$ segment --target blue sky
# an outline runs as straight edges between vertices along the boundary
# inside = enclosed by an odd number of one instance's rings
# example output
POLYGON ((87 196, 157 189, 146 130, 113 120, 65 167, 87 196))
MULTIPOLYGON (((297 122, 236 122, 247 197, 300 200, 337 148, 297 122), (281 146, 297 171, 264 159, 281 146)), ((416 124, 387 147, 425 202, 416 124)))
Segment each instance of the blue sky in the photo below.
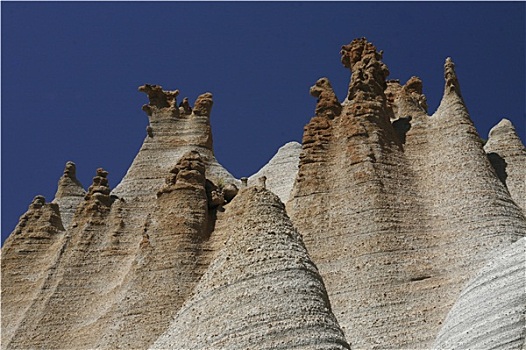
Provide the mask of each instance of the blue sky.
POLYGON ((339 48, 357 37, 366 37, 384 52, 384 60, 391 72, 390 78, 405 81, 414 75, 422 77, 431 112, 437 107, 443 92, 443 62, 450 55, 455 63, 465 101, 481 137, 487 137, 488 130, 504 117, 513 121, 522 139, 526 141, 525 92, 525 2, 155 2, 5 2, 1 4, 1 32, 2 242, 13 229, 35 195, 42 194, 51 202, 66 161, 71 160, 77 164, 78 177, 87 189, 98 166, 107 169, 112 188, 121 180, 144 139, 147 118, 141 108, 148 100, 136 87, 145 83, 158 84, 167 89, 180 89, 180 100, 187 95, 192 103, 199 94, 209 91, 215 96, 211 119, 216 157, 236 177, 251 175, 269 160, 281 145, 292 140, 300 141, 304 126, 313 115, 316 100, 307 91, 319 77, 329 77, 340 100, 344 100, 350 73, 340 63, 339 48))

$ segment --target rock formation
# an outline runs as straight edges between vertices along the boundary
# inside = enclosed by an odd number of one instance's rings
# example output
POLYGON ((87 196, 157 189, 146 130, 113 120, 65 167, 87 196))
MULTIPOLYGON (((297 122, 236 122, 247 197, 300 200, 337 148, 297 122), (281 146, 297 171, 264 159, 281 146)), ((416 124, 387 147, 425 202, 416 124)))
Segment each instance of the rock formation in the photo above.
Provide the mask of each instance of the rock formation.
POLYGON ((465 105, 452 59, 448 58, 444 66, 445 90, 439 107, 430 117, 421 79, 412 76, 405 84, 387 79, 389 71, 376 47, 362 37, 341 48, 341 63, 352 72, 347 95, 341 103, 327 78, 320 78, 309 90, 317 100, 313 118, 305 125, 302 143, 286 143, 260 172, 237 180, 214 157, 210 120, 213 100, 210 92, 199 96, 192 107, 187 97, 178 104, 179 90, 167 91, 156 85, 140 86, 150 101, 143 108, 149 118, 144 142, 123 180, 112 191, 108 172, 99 167, 87 192, 75 177, 75 164, 68 161, 52 203, 37 195, 2 248, 2 349, 44 348, 49 349, 131 349, 162 348, 195 349, 282 348, 319 349, 495 348, 520 349, 526 343, 524 253, 526 230, 526 150, 507 119, 493 128, 485 146, 477 133, 465 105))
POLYGON ((81 184, 76 177, 76 167, 75 163, 68 161, 66 164, 63 175, 59 181, 57 191, 55 195, 54 203, 58 204, 62 221, 65 228, 70 228, 75 213, 77 208, 80 204, 86 194, 86 192, 81 184))
POLYGON ((489 134, 489 138, 484 148, 499 178, 505 185, 509 191, 514 201, 526 212, 526 171, 526 149, 517 135, 513 126, 509 120, 504 119, 492 129, 489 134))
POLYGON ((285 348, 310 349, 350 349, 332 313, 323 283, 314 264, 310 259, 299 235, 286 215, 284 206, 278 197, 261 187, 251 187, 243 190, 226 209, 222 224, 229 232, 224 247, 210 265, 189 299, 179 311, 170 327, 153 345, 153 349, 223 349, 246 348, 268 349, 285 348))
POLYGON ((341 115, 333 119, 317 114, 305 128, 299 171, 288 208, 292 220, 304 237, 305 243, 325 282, 334 312, 350 343, 359 348, 428 348, 432 345, 444 319, 463 287, 483 265, 490 253, 512 243, 526 234, 525 219, 520 209, 511 199, 504 185, 496 177, 464 105, 452 61, 448 59, 445 65, 445 89, 442 103, 433 116, 427 116, 420 80, 413 78, 404 86, 385 81, 388 71, 374 47, 363 39, 357 39, 342 49, 342 61, 352 72, 349 94, 343 104, 341 115))
POLYGON ((286 203, 290 197, 298 169, 299 157, 301 150, 301 145, 296 142, 289 142, 280 148, 270 161, 256 173, 249 177, 247 185, 256 185, 259 179, 263 176, 267 177, 266 187, 274 193, 279 196, 281 201, 286 203))

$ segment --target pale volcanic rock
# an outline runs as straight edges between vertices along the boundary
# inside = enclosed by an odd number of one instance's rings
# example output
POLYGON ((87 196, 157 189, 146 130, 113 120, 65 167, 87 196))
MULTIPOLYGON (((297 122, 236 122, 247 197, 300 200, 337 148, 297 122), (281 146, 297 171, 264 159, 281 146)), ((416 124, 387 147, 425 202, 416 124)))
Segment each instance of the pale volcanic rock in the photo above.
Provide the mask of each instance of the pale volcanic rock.
MULTIPOLYGON (((170 312, 153 316, 150 310, 159 310, 159 306, 170 302, 173 311, 199 277, 198 269, 205 269, 212 252, 207 247, 198 253, 197 267, 193 262, 188 268, 178 270, 178 266, 188 266, 183 262, 195 255, 184 258, 197 236, 204 240, 213 228, 214 214, 197 219, 199 210, 191 209, 194 204, 202 208, 200 202, 177 191, 157 197, 172 169, 185 154, 198 151, 203 170, 215 181, 220 178, 227 186, 237 181, 217 163, 213 155, 209 116, 212 105, 212 96, 208 93, 200 96, 196 102, 196 113, 184 114, 186 106, 176 107, 177 91, 163 91, 160 87, 146 85, 140 89, 149 95, 150 103, 143 108, 149 116, 150 122, 144 143, 124 179, 114 191, 110 189, 107 172, 100 168, 72 217, 64 216, 70 223, 65 234, 59 235, 55 250, 60 252, 49 268, 44 262, 39 268, 49 271, 46 283, 42 290, 34 289, 33 307, 24 312, 23 306, 14 310, 11 319, 21 318, 9 342, 2 341, 3 348, 27 348, 33 347, 58 348, 65 344, 72 348, 90 348, 94 346, 109 348, 147 347, 168 323, 170 312), (177 269, 177 280, 189 280, 187 287, 177 281, 180 292, 172 293, 173 284, 160 283, 158 288, 147 288, 145 281, 159 281, 164 273, 173 275, 177 269), (152 266, 163 266, 178 251, 181 258, 174 260, 164 272, 148 274, 149 267, 139 268, 153 254, 152 266), (148 336, 136 331, 123 338, 122 333, 133 330, 142 325, 151 331, 148 336), (206 230, 199 225, 193 229, 194 234, 183 235, 200 219, 206 230), (175 212, 186 219, 178 221, 169 216, 175 212), (139 302, 154 297, 158 297, 157 303, 139 302), (144 231, 148 227, 169 236, 144 231), (167 242, 178 237, 182 238, 179 243, 167 242), (170 256, 161 263, 156 262, 164 255, 170 256), (170 239, 172 230, 180 234, 170 239), (187 210, 183 209, 187 203, 193 203, 187 210), (143 306, 136 311, 137 302, 143 306), (149 246, 153 252, 146 254, 149 246)), ((57 202, 72 212, 74 205, 64 205, 63 198, 77 197, 81 192, 73 181, 74 169, 69 164, 57 192, 57 202)), ((2 258, 3 264, 12 260, 19 264, 23 257, 13 254, 6 243, 2 258)), ((179 187, 192 177, 183 166, 177 175, 183 179, 173 186, 179 187)), ((205 194, 204 209, 210 214, 209 199, 205 194)), ((30 226, 32 231, 42 230, 41 226, 30 226)), ((230 197, 236 195, 230 187, 230 197)), ((55 256, 53 252, 48 252, 50 257, 55 256)), ((21 225, 28 221, 22 218, 21 225)))
POLYGON ((493 250, 505 247, 526 234, 526 220, 492 170, 463 102, 452 61, 447 59, 444 70, 446 85, 442 103, 433 117, 427 116, 421 81, 413 77, 403 86, 396 82, 385 83, 388 71, 374 47, 361 38, 342 48, 342 63, 353 70, 348 94, 340 116, 333 119, 317 114, 305 128, 299 171, 288 210, 325 282, 334 312, 350 343, 360 348, 427 348, 431 346, 444 318, 466 283, 482 265, 493 250))
POLYGON ((386 81, 389 71, 373 44, 362 37, 341 48, 342 62, 352 73, 346 100, 340 103, 327 78, 318 79, 309 92, 317 99, 314 115, 304 129, 302 144, 287 143, 257 174, 237 181, 214 157, 209 119, 214 99, 209 92, 199 96, 192 107, 187 97, 177 104, 179 91, 166 91, 154 84, 140 87, 150 101, 143 108, 149 119, 144 142, 122 182, 112 192, 107 171, 99 167, 87 192, 76 179, 74 163, 67 163, 52 204, 37 195, 2 248, 2 349, 92 349, 194 348, 198 349, 261 348, 405 348, 517 348, 526 343, 524 328, 524 264, 526 152, 511 123, 504 120, 492 130, 485 146, 476 131, 463 100, 452 60, 448 58, 444 64, 445 91, 438 110, 429 117, 422 81, 413 76, 403 85, 397 80, 386 81))
POLYGON ((266 178, 266 188, 268 189, 278 196, 283 203, 287 202, 290 196, 294 183, 298 169, 299 157, 301 150, 301 144, 294 142, 289 142, 282 146, 267 164, 266 164, 256 173, 248 178, 248 186, 258 185, 258 179, 265 175, 266 178))
POLYGON ((1 328, 2 332, 2 348, 19 348, 24 346, 12 340, 23 326, 26 315, 32 312, 38 300, 47 294, 46 289, 49 285, 48 278, 51 271, 62 253, 62 244, 61 240, 65 231, 61 221, 58 205, 54 203, 46 203, 44 196, 36 196, 30 205, 28 210, 21 218, 13 233, 8 237, 2 248, 1 272, 2 286, 1 294, 2 298, 1 328))
POLYGON ((82 185, 76 177, 76 167, 75 163, 68 161, 65 166, 63 174, 58 183, 58 186, 53 203, 58 204, 63 225, 67 230, 73 224, 72 221, 74 215, 77 209, 84 199, 86 192, 82 185))
POLYGON ((139 250, 128 274, 130 279, 126 284, 126 292, 107 314, 112 319, 104 321, 108 326, 104 329, 97 347, 110 349, 119 348, 145 348, 152 344, 164 331, 169 325, 175 314, 191 292, 208 266, 208 256, 202 252, 212 229, 211 215, 205 185, 205 165, 197 151, 190 151, 184 155, 173 168, 158 196, 153 210, 142 228, 142 240, 139 246, 139 250))
POLYGON ((526 212, 526 149, 517 134, 514 127, 510 121, 506 119, 502 119, 497 125, 490 130, 489 137, 484 147, 489 159, 493 166, 499 178, 506 186, 515 202, 526 212))
POLYGON ((119 227, 118 214, 119 203, 115 204, 109 194, 110 189, 106 171, 98 169, 88 192, 73 218, 75 224, 58 238, 60 247, 46 278, 46 283, 35 299, 32 306, 24 315, 24 319, 6 348, 41 348, 56 349, 68 344, 68 348, 91 348, 99 335, 100 329, 95 328, 96 322, 115 301, 115 288, 121 284, 127 269, 126 256, 116 247, 117 243, 112 240, 112 234, 119 227))
POLYGON ((440 349, 524 349, 526 333, 526 239, 523 238, 501 251, 497 251, 495 255, 476 275, 463 290, 447 317, 432 348, 440 349))
POLYGON ((246 348, 269 349, 284 348, 307 349, 350 349, 330 309, 324 285, 314 264, 310 259, 299 235, 285 213, 284 206, 277 196, 263 188, 255 186, 242 190, 226 209, 224 220, 229 223, 230 233, 227 241, 195 289, 194 294, 179 311, 169 329, 153 344, 152 349, 237 349, 246 348))
POLYGON ((164 91, 160 86, 147 84, 140 87, 139 91, 146 92, 151 102, 143 107, 149 118, 149 130, 142 146, 125 176, 119 185, 113 190, 113 194, 126 199, 140 198, 155 195, 155 191, 161 186, 166 175, 178 159, 187 152, 193 150, 198 151, 206 164, 207 172, 207 177, 216 181, 221 178, 227 183, 235 183, 236 179, 218 163, 213 154, 213 144, 209 118, 212 106, 212 94, 206 93, 197 98, 196 105, 193 109, 185 104, 180 107, 176 107, 176 98, 180 91, 164 91))

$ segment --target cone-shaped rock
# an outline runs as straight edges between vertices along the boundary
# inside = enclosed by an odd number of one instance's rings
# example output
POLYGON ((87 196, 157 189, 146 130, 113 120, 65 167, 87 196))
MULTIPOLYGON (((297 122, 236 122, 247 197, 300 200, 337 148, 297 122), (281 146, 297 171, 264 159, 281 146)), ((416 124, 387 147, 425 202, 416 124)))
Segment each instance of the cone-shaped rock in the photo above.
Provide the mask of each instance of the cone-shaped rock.
POLYGON ((490 131, 488 140, 484 147, 489 159, 501 181, 506 185, 514 201, 526 212, 526 149, 515 131, 515 129, 509 120, 503 119, 494 127, 490 131))
POLYGON ((21 217, 18 224, 12 234, 7 238, 2 249, 1 272, 2 276, 2 296, 1 301, 2 317, 1 321, 2 337, 2 348, 24 348, 24 344, 14 337, 24 326, 24 319, 33 311, 36 301, 43 295, 47 295, 48 279, 50 272, 54 267, 62 252, 62 246, 61 239, 64 234, 64 228, 61 221, 58 204, 46 203, 44 196, 36 196, 29 207, 28 211, 21 217))
POLYGON ((60 179, 53 203, 58 203, 63 224, 66 229, 71 227, 73 217, 79 205, 83 202, 86 192, 81 184, 76 177, 76 167, 75 163, 69 161, 66 164, 63 175, 60 179))
POLYGON ((284 212, 284 206, 276 195, 260 187, 251 187, 241 191, 235 199, 227 206, 224 220, 230 224, 230 237, 197 286, 192 297, 185 303, 166 333, 161 336, 152 348, 203 349, 235 349, 248 348, 267 349, 284 348, 307 349, 345 349, 349 348, 331 310, 323 282, 314 264, 310 259, 299 235, 284 212))
POLYGON ((299 157, 301 150, 301 145, 296 142, 289 142, 280 148, 270 161, 257 172, 248 178, 248 186, 258 185, 258 179, 265 175, 266 178, 266 188, 279 196, 281 201, 285 203, 289 199, 298 169, 299 157))
POLYGON ((198 152, 192 151, 185 154, 173 168, 164 185, 159 191, 155 209, 147 219, 142 228, 142 238, 139 251, 132 265, 126 285, 126 290, 120 302, 115 304, 108 314, 109 319, 102 322, 109 327, 102 329, 103 335, 98 346, 104 348, 147 348, 162 334, 183 302, 187 298, 209 263, 203 251, 207 239, 211 231, 209 213, 209 201, 206 190, 205 166, 198 152))
POLYGON ((161 186, 166 175, 170 170, 174 162, 181 158, 186 152, 193 150, 200 152, 207 167, 207 177, 215 181, 221 177, 226 183, 235 181, 232 175, 221 166, 214 157, 212 135, 210 124, 210 115, 213 103, 212 94, 206 93, 198 97, 193 108, 189 106, 187 98, 182 106, 177 106, 177 98, 180 90, 170 91, 163 90, 160 86, 147 84, 139 87, 139 91, 146 93, 149 99, 149 104, 143 106, 143 110, 147 113, 149 120, 146 137, 142 146, 124 178, 113 192, 117 196, 127 198, 150 196, 155 195, 155 191, 161 186))
POLYGON ((485 149, 467 110, 451 58, 444 63, 445 92, 437 112, 429 117, 422 81, 414 76, 405 83, 386 79, 389 72, 373 44, 359 38, 341 49, 342 62, 352 73, 346 99, 340 103, 327 78, 318 79, 309 91, 316 99, 315 115, 305 127, 296 178, 287 206, 291 221, 274 192, 281 196, 296 160, 283 150, 251 180, 252 187, 242 186, 214 159, 209 118, 214 100, 209 92, 198 97, 193 106, 186 97, 177 105, 178 91, 168 91, 151 84, 140 88, 150 100, 143 108, 149 119, 144 143, 123 181, 111 192, 107 171, 99 167, 87 192, 76 181, 71 163, 67 165, 53 204, 38 195, 2 248, 2 348, 42 349, 195 348, 201 349, 246 348, 363 348, 394 348, 469 347, 514 346, 523 342, 524 309, 514 307, 524 303, 518 263, 506 250, 512 245, 513 252, 526 234, 526 219, 520 205, 524 205, 524 148, 506 120, 493 129, 485 149))
POLYGON ((364 39, 358 39, 342 48, 342 63, 352 71, 347 99, 342 104, 341 114, 332 118, 322 113, 325 109, 316 107, 317 114, 305 128, 299 169, 291 200, 287 204, 292 220, 305 239, 305 243, 325 282, 335 314, 350 343, 363 348, 430 348, 445 317, 464 286, 494 250, 508 245, 526 234, 526 223, 523 215, 493 171, 463 101, 453 63, 449 58, 444 66, 445 90, 441 105, 432 118, 426 114, 427 105, 420 79, 413 77, 403 86, 395 81, 385 82, 388 71, 375 47, 364 39))
POLYGON ((90 327, 115 300, 115 289, 121 282, 127 267, 122 252, 118 251, 110 233, 118 229, 118 203, 113 206, 114 199, 110 195, 110 189, 106 170, 99 168, 88 190, 73 219, 74 224, 60 238, 60 249, 47 277, 46 284, 35 298, 31 309, 24 314, 24 319, 14 336, 13 343, 22 348, 59 348, 67 344, 71 348, 91 347, 98 336, 90 327), (116 211, 112 212, 113 207, 116 211))

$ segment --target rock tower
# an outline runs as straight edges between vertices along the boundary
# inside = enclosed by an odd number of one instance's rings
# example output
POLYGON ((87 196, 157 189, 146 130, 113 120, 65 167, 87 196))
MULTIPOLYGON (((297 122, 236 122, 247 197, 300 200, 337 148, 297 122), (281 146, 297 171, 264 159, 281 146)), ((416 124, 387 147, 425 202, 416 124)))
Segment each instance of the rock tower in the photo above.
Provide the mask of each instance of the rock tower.
POLYGON ((341 48, 341 63, 352 73, 346 97, 340 101, 327 78, 319 78, 309 90, 317 102, 312 118, 305 127, 302 143, 287 143, 258 173, 236 180, 214 157, 210 120, 213 102, 212 93, 201 94, 192 105, 186 97, 178 104, 179 90, 167 91, 156 85, 143 85, 138 89, 148 95, 149 103, 143 106, 148 118, 144 142, 123 180, 112 189, 110 173, 99 167, 87 191, 77 179, 75 163, 67 162, 53 201, 37 195, 2 248, 2 349, 44 348, 49 349, 165 349, 376 349, 441 348, 522 349, 525 343, 526 150, 508 119, 493 128, 485 145, 476 131, 465 104, 453 61, 449 57, 444 64, 444 93, 439 108, 430 116, 421 80, 414 76, 405 83, 387 79, 390 73, 380 51, 363 37, 341 48))

